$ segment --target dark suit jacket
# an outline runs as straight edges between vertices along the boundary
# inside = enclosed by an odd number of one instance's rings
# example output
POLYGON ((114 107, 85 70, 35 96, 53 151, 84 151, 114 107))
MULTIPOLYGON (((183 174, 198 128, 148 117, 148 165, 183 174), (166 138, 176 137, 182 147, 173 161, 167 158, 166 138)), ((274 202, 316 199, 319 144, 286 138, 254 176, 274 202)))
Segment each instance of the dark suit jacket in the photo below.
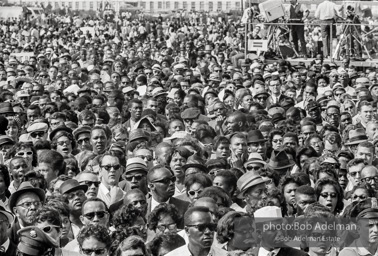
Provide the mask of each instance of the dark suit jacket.
POLYGON ((276 256, 289 256, 287 255, 294 256, 308 256, 308 254, 306 252, 296 249, 288 247, 283 247, 285 248, 281 248, 279 252, 276 256))
MULTIPOLYGON (((269 109, 271 105, 274 105, 272 96, 269 96, 267 100, 267 109, 269 109)), ((281 94, 277 103, 275 104, 277 104, 286 97, 285 95, 281 94)))
MULTIPOLYGON (((179 213, 182 218, 188 208, 190 203, 174 197, 173 197, 169 200, 169 204, 171 204, 175 206, 178 210, 179 213)), ((151 202, 152 196, 150 196, 147 200, 148 205, 147 209, 147 213, 146 218, 148 219, 149 216, 151 212, 151 202)), ((182 224, 181 222, 178 226, 179 229, 183 229, 184 228, 183 217, 182 219, 182 224)))
POLYGON ((9 231, 9 238, 12 243, 17 244, 19 243, 19 237, 17 233, 17 231, 21 229, 21 227, 18 221, 16 220, 13 224, 10 230, 9 231))
POLYGON ((14 244, 11 240, 8 248, 6 252, 5 251, 5 255, 10 256, 16 256, 17 246, 18 245, 14 244))

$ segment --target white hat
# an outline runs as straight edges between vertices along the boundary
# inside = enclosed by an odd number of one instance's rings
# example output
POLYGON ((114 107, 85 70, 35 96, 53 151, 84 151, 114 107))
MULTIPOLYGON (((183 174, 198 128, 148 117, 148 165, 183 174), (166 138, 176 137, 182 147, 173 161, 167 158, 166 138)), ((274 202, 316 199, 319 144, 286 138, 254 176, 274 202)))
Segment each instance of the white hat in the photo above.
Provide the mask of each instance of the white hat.
POLYGON ((282 218, 282 215, 281 208, 276 206, 266 206, 259 209, 254 212, 254 217, 257 223, 258 222, 263 222, 267 219, 273 219, 282 218), (263 219, 259 221, 259 218, 263 219))

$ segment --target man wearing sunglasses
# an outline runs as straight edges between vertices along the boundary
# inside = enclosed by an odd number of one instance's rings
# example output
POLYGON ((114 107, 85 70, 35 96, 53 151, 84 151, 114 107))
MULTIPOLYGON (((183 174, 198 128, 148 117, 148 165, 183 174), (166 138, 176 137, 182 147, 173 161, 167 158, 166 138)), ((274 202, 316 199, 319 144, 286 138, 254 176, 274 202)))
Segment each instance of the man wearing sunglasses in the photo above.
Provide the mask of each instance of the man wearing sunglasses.
MULTIPOLYGON (((147 194, 147 183, 146 185, 147 166, 146 161, 141 158, 139 156, 137 157, 129 158, 127 161, 126 166, 126 170, 123 176, 125 180, 120 183, 119 187, 121 188, 125 191, 138 188, 142 190, 144 194, 147 194)), ((152 160, 152 155, 151 157, 151 162, 152 160)))
POLYGON ((81 185, 87 185, 88 187, 88 189, 86 193, 86 197, 89 199, 90 198, 97 198, 97 196, 99 188, 100 183, 99 179, 97 175, 93 173, 84 171, 84 172, 79 173, 75 178, 80 184, 81 185))
MULTIPOLYGON (((48 124, 44 122, 41 122, 37 120, 37 121, 31 124, 27 129, 28 134, 27 134, 25 139, 28 141, 30 141, 30 139, 33 143, 34 144, 38 141, 42 140, 46 140, 47 138, 48 124)), ((21 139, 22 135, 21 134, 20 139, 21 141, 21 139)))
POLYGON ((188 209, 184 216, 185 232, 188 237, 188 244, 182 246, 166 254, 166 256, 187 255, 208 255, 208 254, 213 243, 214 233, 216 229, 216 223, 213 223, 209 208, 201 206, 195 206, 188 209))
MULTIPOLYGON (((149 214, 153 211, 155 207, 162 203, 168 203, 176 206, 179 212, 179 214, 184 215, 190 203, 173 197, 175 190, 175 184, 176 178, 172 171, 161 165, 157 165, 150 169, 147 175, 147 183, 152 197, 148 198, 147 219, 149 214)), ((184 227, 181 224, 179 227, 180 228, 184 227)))
POLYGON ((124 192, 119 186, 119 182, 121 175, 123 171, 123 167, 120 164, 119 158, 111 153, 106 153, 99 158, 100 172, 101 182, 99 186, 99 191, 97 197, 105 202, 108 207, 113 203, 118 201, 124 196, 124 192))

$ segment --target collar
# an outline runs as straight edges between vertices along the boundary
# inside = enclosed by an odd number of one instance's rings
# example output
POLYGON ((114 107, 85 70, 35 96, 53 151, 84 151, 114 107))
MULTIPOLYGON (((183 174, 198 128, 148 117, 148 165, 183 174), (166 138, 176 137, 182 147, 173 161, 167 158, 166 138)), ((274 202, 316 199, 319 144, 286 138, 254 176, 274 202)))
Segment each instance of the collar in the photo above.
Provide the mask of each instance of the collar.
POLYGON ((169 198, 166 202, 161 202, 161 203, 157 202, 153 197, 152 195, 151 197, 151 211, 153 211, 156 207, 162 203, 167 203, 168 204, 170 200, 169 198))
POLYGON ((258 256, 264 256, 268 255, 273 256, 278 254, 281 248, 277 248, 271 251, 269 251, 262 247, 260 247, 258 254, 258 256))
MULTIPOLYGON (((358 255, 365 256, 365 255, 368 256, 372 255, 362 244, 358 238, 354 243, 355 248, 358 254, 358 255)), ((378 249, 373 255, 375 256, 378 255, 378 249)))
POLYGON ((101 192, 106 195, 110 194, 110 190, 101 182, 99 186, 99 191, 103 191, 101 192))
POLYGON ((9 237, 8 239, 0 246, 4 248, 5 252, 8 250, 10 243, 9 237))

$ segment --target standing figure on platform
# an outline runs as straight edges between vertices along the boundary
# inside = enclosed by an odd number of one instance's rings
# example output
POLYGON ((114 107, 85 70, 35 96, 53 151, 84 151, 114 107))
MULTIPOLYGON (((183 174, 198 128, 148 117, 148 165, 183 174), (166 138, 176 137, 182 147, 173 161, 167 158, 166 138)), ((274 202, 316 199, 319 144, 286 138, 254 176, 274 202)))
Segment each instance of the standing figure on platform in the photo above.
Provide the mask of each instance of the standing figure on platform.
MULTIPOLYGON (((300 42, 301 47, 302 57, 307 58, 307 54, 305 37, 304 30, 304 24, 302 25, 291 25, 291 34, 294 45, 295 51, 299 53, 299 49, 298 42, 300 42)), ((308 17, 309 13, 309 10, 305 10, 303 6, 299 2, 298 4, 298 0, 290 0, 291 6, 290 4, 289 13, 289 22, 292 23, 304 23, 304 20, 308 17)))
POLYGON ((324 58, 326 58, 331 55, 330 54, 331 40, 330 41, 331 33, 332 30, 332 38, 335 39, 336 37, 336 30, 335 21, 338 16, 338 9, 337 5, 329 0, 325 0, 325 1, 318 5, 318 6, 315 12, 315 18, 320 20, 322 24, 321 26, 321 30, 323 43, 323 54, 324 58))

